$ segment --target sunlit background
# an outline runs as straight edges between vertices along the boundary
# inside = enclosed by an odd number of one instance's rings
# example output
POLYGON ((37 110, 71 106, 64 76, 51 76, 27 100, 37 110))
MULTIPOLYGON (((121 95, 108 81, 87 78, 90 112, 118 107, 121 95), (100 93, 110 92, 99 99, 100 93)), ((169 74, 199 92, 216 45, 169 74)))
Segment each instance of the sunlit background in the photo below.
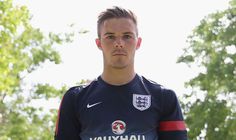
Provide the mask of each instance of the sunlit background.
POLYGON ((135 67, 137 73, 175 91, 179 99, 187 126, 189 137, 194 140, 231 140, 236 138, 236 91, 236 48, 235 44, 236 40, 235 34, 236 30, 236 0, 180 0, 176 1, 170 0, 149 0, 145 1, 129 0, 104 0, 96 1, 88 0, 84 1, 80 0, 0 0, 0 140, 24 140, 53 139, 56 119, 60 101, 66 90, 70 87, 77 85, 84 80, 93 80, 101 74, 103 67, 102 52, 95 46, 97 16, 102 11, 113 6, 119 6, 132 10, 138 17, 139 34, 142 39, 141 48, 136 52, 135 67), (75 32, 71 43, 58 39, 57 32, 63 34, 75 32), (28 26, 27 9, 32 17, 28 26), (58 54, 53 51, 58 50, 62 63, 56 64, 59 60, 58 54), (185 82, 188 82, 189 86, 185 88, 185 82), (58 44, 58 40, 62 41, 62 45, 58 44), (184 47, 187 51, 183 56, 184 47), (178 58, 182 63, 176 63, 178 58), (187 38, 192 44, 186 42, 187 38), (188 67, 188 61, 192 66, 188 67), (48 35, 51 31, 53 36, 48 35), (47 42, 52 41, 53 45, 47 42), (192 33, 193 37, 189 38, 192 33))
POLYGON ((189 45, 186 43, 187 37, 196 26, 200 24, 200 20, 210 13, 220 10, 226 9, 228 6, 228 0, 180 0, 176 1, 170 0, 158 0, 140 1, 128 0, 124 1, 118 0, 111 1, 107 0, 100 1, 86 0, 87 1, 72 0, 17 0, 16 3, 27 5, 32 15, 32 24, 37 27, 46 32, 63 32, 70 31, 69 25, 74 24, 73 30, 80 31, 88 30, 89 32, 85 34, 79 34, 73 43, 59 48, 60 53, 62 57, 62 63, 58 65, 48 63, 38 70, 30 75, 27 79, 31 82, 50 83, 58 87, 64 85, 73 86, 82 79, 94 79, 100 75, 102 71, 102 55, 95 45, 96 31, 96 22, 98 14, 105 9, 116 5, 133 10, 137 14, 140 35, 143 40, 141 47, 137 52, 135 61, 137 74, 138 73, 167 87, 174 89, 179 96, 187 91, 183 84, 198 72, 198 69, 190 69, 184 64, 176 64, 177 59, 183 52, 183 48, 189 45))

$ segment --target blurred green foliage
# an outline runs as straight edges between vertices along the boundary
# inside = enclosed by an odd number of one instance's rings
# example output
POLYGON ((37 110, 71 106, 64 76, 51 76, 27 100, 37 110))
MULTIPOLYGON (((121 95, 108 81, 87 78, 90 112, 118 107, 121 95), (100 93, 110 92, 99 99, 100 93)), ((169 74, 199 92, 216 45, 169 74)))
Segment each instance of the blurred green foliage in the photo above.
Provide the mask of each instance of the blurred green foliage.
POLYGON ((236 139, 236 73, 236 0, 231 0, 227 9, 223 11, 218 11, 207 16, 201 20, 200 25, 195 28, 188 39, 189 47, 184 49, 183 55, 178 58, 178 63, 186 63, 189 67, 196 66, 202 69, 201 70, 198 75, 185 84, 192 89, 192 93, 185 94, 185 98, 186 102, 182 104, 187 123, 189 130, 189 138, 192 140, 206 139, 204 140, 231 140, 236 139))
POLYGON ((60 55, 53 46, 59 46, 65 43, 71 43, 74 33, 50 33, 46 34, 40 31, 40 29, 32 27, 30 22, 31 16, 26 6, 21 6, 13 5, 13 0, 0 0, 0 140, 48 140, 53 139, 54 132, 57 112, 58 110, 52 109, 47 112, 42 108, 33 106, 31 102, 39 99, 48 100, 54 98, 60 98, 64 93, 66 89, 65 86, 58 89, 48 84, 37 84, 28 91, 23 90, 24 83, 23 81, 25 77, 34 71, 47 61, 57 64, 61 63, 60 55))

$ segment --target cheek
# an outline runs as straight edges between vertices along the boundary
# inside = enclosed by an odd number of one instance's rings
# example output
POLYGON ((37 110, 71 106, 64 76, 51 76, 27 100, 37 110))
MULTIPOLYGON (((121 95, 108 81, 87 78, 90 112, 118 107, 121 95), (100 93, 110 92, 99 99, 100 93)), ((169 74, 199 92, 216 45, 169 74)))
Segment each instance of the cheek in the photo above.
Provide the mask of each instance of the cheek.
POLYGON ((102 42, 101 45, 101 50, 105 51, 106 52, 107 52, 113 48, 112 45, 114 45, 110 42, 102 42))
POLYGON ((114 42, 115 41, 104 39, 100 42, 104 45, 112 45, 114 42))
POLYGON ((103 45, 101 49, 103 53, 103 55, 109 56, 112 51, 112 47, 104 46, 103 45))

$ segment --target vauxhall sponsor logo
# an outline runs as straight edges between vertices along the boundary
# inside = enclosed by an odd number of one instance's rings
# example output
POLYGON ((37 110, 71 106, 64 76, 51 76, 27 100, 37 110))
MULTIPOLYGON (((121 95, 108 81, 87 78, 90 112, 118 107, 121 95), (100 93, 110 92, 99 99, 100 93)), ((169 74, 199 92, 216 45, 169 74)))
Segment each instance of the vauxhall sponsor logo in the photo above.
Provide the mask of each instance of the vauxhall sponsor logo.
POLYGON ((120 120, 115 120, 117 121, 114 121, 111 125, 112 132, 117 135, 118 135, 120 136, 100 136, 98 137, 90 138, 90 140, 145 140, 145 136, 143 135, 120 135, 122 134, 126 131, 126 123, 124 121, 120 120))
POLYGON ((100 137, 90 138, 90 140, 145 140, 145 136, 143 135, 132 135, 128 136, 127 135, 123 136, 106 136, 100 137))
POLYGON ((117 135, 120 135, 124 133, 126 129, 126 125, 125 122, 124 122, 121 120, 117 120, 113 122, 111 126, 112 130, 113 133, 117 135))

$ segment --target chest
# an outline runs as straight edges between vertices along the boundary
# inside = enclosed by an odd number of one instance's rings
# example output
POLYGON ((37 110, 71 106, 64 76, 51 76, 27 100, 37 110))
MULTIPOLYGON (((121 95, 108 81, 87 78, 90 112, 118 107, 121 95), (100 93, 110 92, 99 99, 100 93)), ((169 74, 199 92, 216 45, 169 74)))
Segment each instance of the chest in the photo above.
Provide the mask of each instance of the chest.
POLYGON ((103 131, 112 132, 114 127, 121 129, 124 128, 128 131, 133 132, 142 132, 146 130, 155 129, 157 126, 160 116, 160 109, 158 101, 154 96, 149 94, 144 91, 139 91, 131 90, 123 92, 121 91, 114 91, 106 92, 97 90, 97 91, 90 92, 89 96, 85 97, 77 110, 78 111, 77 115, 81 123, 83 129, 93 129, 95 130, 102 129, 103 131))

